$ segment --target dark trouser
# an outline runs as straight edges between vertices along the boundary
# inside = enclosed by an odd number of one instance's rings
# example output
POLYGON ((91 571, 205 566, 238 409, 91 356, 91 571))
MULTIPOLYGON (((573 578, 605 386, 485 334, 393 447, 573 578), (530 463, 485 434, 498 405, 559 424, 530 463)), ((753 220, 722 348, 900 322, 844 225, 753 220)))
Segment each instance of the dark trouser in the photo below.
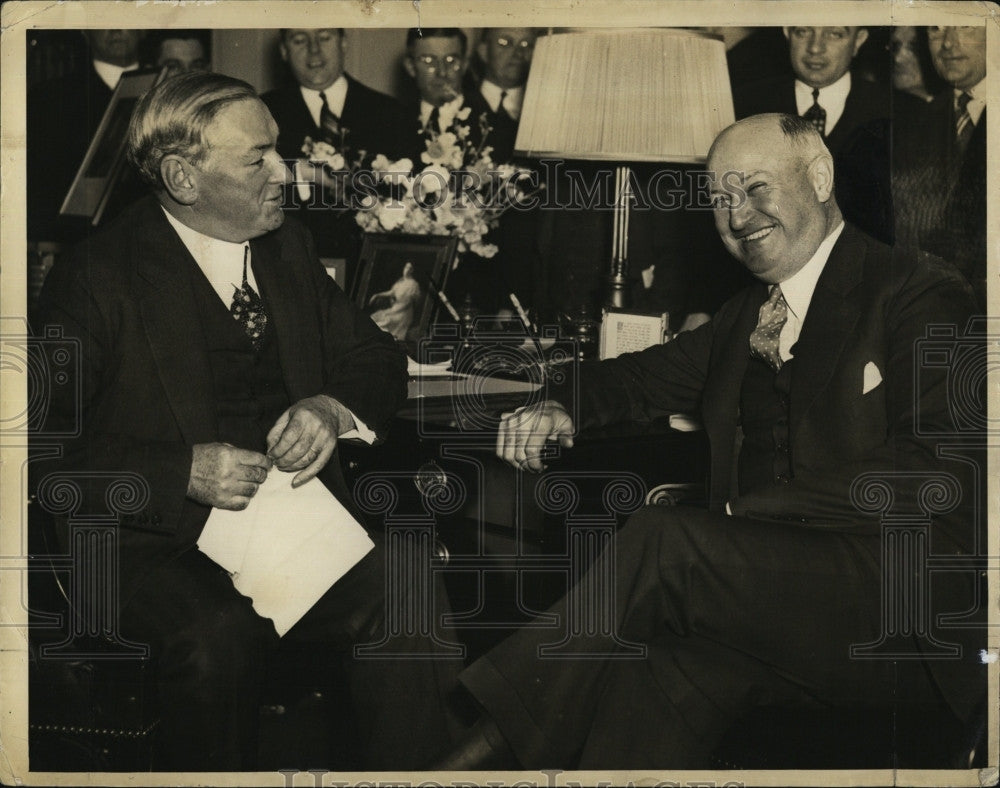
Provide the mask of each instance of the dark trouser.
MULTIPOLYGON (((156 571, 124 608, 121 618, 122 633, 129 639, 150 644, 156 671, 161 714, 157 768, 172 771, 217 770, 247 770, 255 768, 259 694, 267 655, 280 641, 270 621, 255 614, 249 599, 237 594, 228 575, 196 549, 156 571)), ((427 659, 440 648, 415 634, 391 640, 391 647, 408 656, 370 659, 354 657, 351 645, 381 642, 385 628, 385 555, 381 544, 331 588, 284 637, 313 642, 329 652, 331 670, 345 669, 354 707, 343 712, 352 715, 362 747, 363 769, 399 770, 420 768, 450 743, 459 730, 445 701, 462 666, 461 658, 427 659)), ((445 614, 443 589, 436 584, 435 614, 445 614)))
POLYGON ((463 672, 461 680, 497 723, 526 768, 696 768, 710 766, 709 756, 734 720, 751 706, 768 703, 885 703, 897 696, 931 698, 932 689, 921 662, 851 659, 849 646, 877 640, 880 629, 880 547, 878 538, 750 520, 686 508, 647 507, 632 517, 614 541, 613 575, 594 566, 571 594, 551 610, 560 616, 559 628, 527 628, 517 633, 463 672), (578 656, 559 658, 547 646, 563 641, 571 611, 566 600, 603 600, 614 609, 618 644, 608 658, 609 638, 575 637, 558 649, 578 656), (632 644, 646 645, 638 657, 632 644))

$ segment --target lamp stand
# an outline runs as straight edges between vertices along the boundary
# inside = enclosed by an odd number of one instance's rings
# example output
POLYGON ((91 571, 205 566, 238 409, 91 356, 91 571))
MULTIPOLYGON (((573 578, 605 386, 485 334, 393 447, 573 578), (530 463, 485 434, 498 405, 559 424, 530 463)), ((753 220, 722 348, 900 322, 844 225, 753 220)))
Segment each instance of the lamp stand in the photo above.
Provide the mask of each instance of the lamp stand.
POLYGON ((620 309, 629 307, 628 268, 628 244, 630 209, 632 199, 631 182, 631 168, 627 165, 621 165, 616 168, 615 185, 615 204, 613 210, 612 252, 610 269, 605 282, 606 286, 603 306, 607 309, 614 308, 620 309))

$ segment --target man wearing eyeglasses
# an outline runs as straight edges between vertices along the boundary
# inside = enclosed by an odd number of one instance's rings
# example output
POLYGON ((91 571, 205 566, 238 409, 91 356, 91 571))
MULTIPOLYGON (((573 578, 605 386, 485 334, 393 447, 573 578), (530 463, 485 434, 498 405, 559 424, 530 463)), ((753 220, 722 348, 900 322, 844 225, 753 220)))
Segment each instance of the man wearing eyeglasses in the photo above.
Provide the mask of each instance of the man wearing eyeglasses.
POLYGON ((406 56, 403 61, 404 69, 414 81, 419 97, 415 135, 410 139, 411 153, 415 165, 421 166, 420 154, 424 151, 427 140, 452 129, 457 121, 468 127, 474 144, 478 146, 481 136, 477 119, 471 117, 471 110, 463 112, 468 106, 463 90, 463 80, 468 63, 466 55, 468 42, 465 32, 458 28, 413 28, 408 31, 406 43, 406 56))
POLYGON ((524 95, 524 88, 530 68, 537 32, 531 28, 491 28, 483 31, 482 39, 475 51, 484 66, 483 78, 476 93, 470 97, 474 115, 485 111, 491 129, 487 143, 493 148, 493 160, 499 163, 508 162, 513 154, 524 95))
POLYGON ((894 191, 898 239, 950 261, 968 277, 984 306, 986 295, 986 27, 979 26, 932 26, 927 28, 927 41, 935 70, 950 85, 927 105, 925 114, 900 127, 895 153, 894 191))

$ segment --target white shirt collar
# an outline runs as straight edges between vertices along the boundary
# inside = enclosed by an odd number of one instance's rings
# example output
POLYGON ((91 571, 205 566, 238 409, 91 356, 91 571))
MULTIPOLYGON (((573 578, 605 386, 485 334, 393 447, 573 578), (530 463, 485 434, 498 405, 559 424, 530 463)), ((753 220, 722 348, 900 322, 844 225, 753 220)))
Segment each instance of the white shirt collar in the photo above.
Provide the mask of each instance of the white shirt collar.
POLYGON ((807 263, 788 279, 780 283, 781 289, 789 309, 800 321, 804 321, 818 280, 827 262, 833 247, 840 236, 845 225, 843 221, 823 240, 807 263))
POLYGON ((252 255, 244 250, 249 248, 249 241, 238 243, 230 242, 205 235, 185 225, 161 206, 169 222, 227 308, 232 304, 234 291, 242 285, 244 255, 247 255, 247 276, 249 284, 260 294, 250 263, 252 255))
MULTIPOLYGON (((448 128, 454 120, 456 114, 462 107, 464 100, 463 95, 459 94, 456 98, 439 106, 439 112, 438 121, 439 129, 436 131, 442 131, 448 128)), ((422 128, 426 127, 434 106, 422 99, 420 103, 420 124, 422 128)))
POLYGON ((500 104, 502 94, 507 93, 503 98, 503 106, 510 116, 516 120, 519 118, 523 101, 524 91, 523 86, 508 88, 503 88, 484 78, 480 87, 480 92, 490 107, 491 111, 497 112, 500 104))
POLYGON ((140 64, 137 62, 125 67, 117 66, 103 61, 93 60, 93 66, 100 79, 113 91, 116 87, 123 72, 138 70, 140 64))
MULTIPOLYGON (((819 89, 818 103, 826 112, 825 133, 827 137, 844 112, 846 102, 851 89, 851 75, 849 71, 839 79, 830 85, 819 89)), ((796 78, 795 83, 795 93, 797 112, 801 117, 813 104, 813 88, 796 78)))
MULTIPOLYGON (((329 108, 338 118, 342 116, 348 88, 347 78, 342 74, 328 87, 322 91, 325 97, 329 108)), ((300 91, 315 124, 319 128, 322 103, 319 91, 299 85, 300 91)))
POLYGON ((959 95, 964 92, 968 93, 972 98, 966 106, 973 124, 978 124, 982 113, 986 107, 986 99, 987 93, 985 76, 979 83, 964 91, 958 89, 954 89, 953 94, 953 98, 956 102, 959 95))

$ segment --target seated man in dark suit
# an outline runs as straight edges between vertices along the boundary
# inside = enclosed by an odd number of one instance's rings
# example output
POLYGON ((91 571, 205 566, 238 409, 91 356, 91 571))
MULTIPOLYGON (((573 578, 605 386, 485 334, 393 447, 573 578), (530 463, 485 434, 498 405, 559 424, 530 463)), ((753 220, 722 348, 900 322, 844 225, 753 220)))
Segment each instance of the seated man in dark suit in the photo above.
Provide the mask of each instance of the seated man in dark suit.
MULTIPOLYGON (((339 27, 318 29, 282 29, 279 47, 282 59, 288 66, 293 80, 286 85, 266 93, 261 97, 278 124, 279 132, 277 147, 279 155, 288 162, 304 158, 302 149, 305 138, 329 143, 339 152, 347 151, 352 159, 364 150, 368 160, 381 153, 392 159, 402 155, 404 120, 401 108, 395 100, 366 86, 344 72, 344 33, 339 27)), ((307 181, 306 170, 296 171, 297 185, 291 199, 315 238, 320 256, 353 260, 357 257, 359 232, 354 220, 354 211, 345 211, 340 195, 320 195, 317 185, 307 181), (332 210, 323 203, 337 203, 332 210)))
POLYGON ((834 158, 838 173, 838 195, 847 219, 884 242, 892 241, 891 197, 881 186, 888 183, 890 118, 904 106, 916 106, 921 102, 908 94, 893 90, 891 85, 868 82, 851 74, 851 63, 868 37, 868 30, 857 27, 789 27, 785 29, 793 74, 771 78, 745 85, 734 91, 734 107, 737 120, 757 113, 778 112, 806 117, 817 128, 834 158), (878 168, 880 177, 871 174, 872 168, 878 168))
MULTIPOLYGON (((440 767, 460 770, 499 763, 505 746, 527 768, 702 768, 733 721, 755 704, 825 705, 947 699, 961 719, 984 697, 986 674, 976 655, 985 642, 984 630, 938 630, 938 613, 969 610, 976 572, 958 572, 934 586, 933 607, 884 608, 880 591, 892 554, 882 551, 880 512, 913 515, 928 527, 935 555, 976 556, 975 509, 985 474, 938 456, 938 436, 953 433, 947 368, 918 368, 915 347, 932 323, 964 329, 975 308, 971 289, 959 274, 939 262, 900 256, 843 221, 834 193, 834 161, 811 123, 791 115, 761 115, 737 123, 720 133, 708 155, 716 227, 727 248, 759 281, 725 304, 709 323, 643 352, 580 366, 577 385, 555 390, 555 398, 506 415, 500 426, 496 453, 514 466, 540 472, 546 440, 572 447, 574 430, 669 412, 700 414, 711 446, 710 509, 647 506, 632 516, 597 563, 555 608, 557 628, 535 621, 465 670, 460 679, 487 712, 440 767), (886 626, 904 634, 891 644, 905 659, 865 658, 865 648, 888 636, 886 626), (960 640, 965 658, 915 660, 929 644, 960 640), (947 505, 930 504, 925 493, 948 477, 956 483, 947 505)), ((974 357, 985 367, 985 342, 974 357)))
POLYGON ((987 70, 985 25, 963 27, 930 27, 926 32, 935 69, 949 86, 928 105, 928 111, 900 125, 894 157, 894 199, 896 206, 897 232, 899 240, 951 261, 967 276, 979 294, 982 307, 986 305, 986 137, 986 78, 987 70))
POLYGON ((84 30, 92 58, 86 70, 41 83, 30 91, 26 100, 28 239, 32 241, 58 241, 71 244, 81 240, 89 229, 89 220, 78 217, 61 217, 59 211, 122 73, 139 69, 139 46, 145 34, 142 30, 84 30))
MULTIPOLYGON (((360 521, 339 466, 338 441, 353 437, 372 443, 406 395, 406 361, 390 336, 379 330, 324 273, 307 230, 282 212, 282 190, 291 177, 276 149, 278 127, 250 85, 226 76, 194 71, 164 81, 139 101, 129 128, 128 155, 153 192, 51 271, 40 300, 43 324, 60 327, 66 339, 79 343, 80 372, 50 402, 45 434, 72 435, 66 424, 82 424, 79 436, 61 441, 58 459, 43 447, 33 468, 35 485, 51 472, 67 474, 80 486, 79 517, 108 512, 107 477, 123 476, 149 492, 143 511, 117 516, 118 636, 150 647, 159 698, 159 768, 175 771, 252 769, 264 661, 278 643, 277 629, 236 590, 229 574, 198 549, 197 543, 213 509, 245 509, 270 474, 293 473, 292 487, 316 478, 360 521)), ((322 596, 284 637, 320 643, 330 669, 346 671, 360 745, 359 768, 412 770, 450 735, 443 699, 459 666, 454 659, 437 660, 434 642, 405 634, 388 644, 408 655, 397 660, 352 658, 350 645, 381 642, 385 628, 386 559, 379 533, 370 534, 377 545, 322 596)), ((72 540, 71 518, 56 520, 63 548, 72 540)))

